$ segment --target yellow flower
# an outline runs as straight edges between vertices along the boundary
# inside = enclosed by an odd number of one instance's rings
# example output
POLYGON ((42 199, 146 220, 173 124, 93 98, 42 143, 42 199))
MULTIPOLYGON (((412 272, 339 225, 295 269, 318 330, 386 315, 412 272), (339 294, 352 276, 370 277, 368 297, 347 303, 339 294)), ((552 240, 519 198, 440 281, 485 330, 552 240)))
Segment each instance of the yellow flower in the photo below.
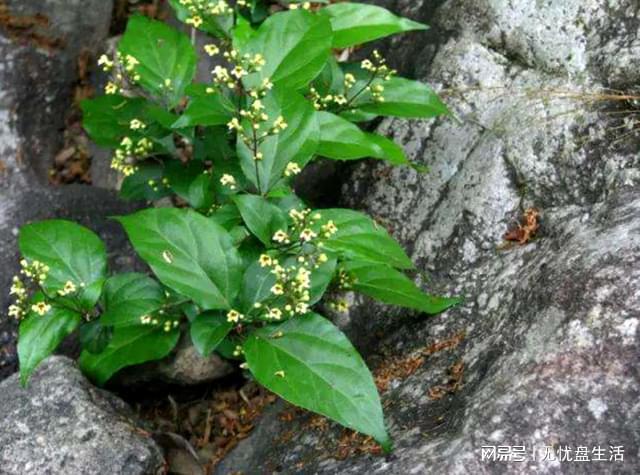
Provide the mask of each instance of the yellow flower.
POLYGON ((312 240, 313 238, 317 237, 317 234, 310 229, 309 228, 305 228, 300 234, 299 236, 302 241, 308 242, 312 240))
POLYGON ((50 305, 45 302, 42 301, 35 304, 31 307, 32 311, 33 311, 41 316, 43 316, 48 312, 50 311, 51 307, 50 305))
POLYGON ((266 267, 271 266, 273 261, 272 260, 270 256, 266 254, 262 254, 259 259, 260 266, 262 267, 266 267))
POLYGON ((282 243, 288 243, 290 242, 289 237, 287 233, 281 230, 279 230, 273 235, 272 239, 277 242, 282 243))
POLYGON ((117 93, 119 89, 117 85, 116 84, 112 82, 108 82, 106 86, 105 87, 105 93, 108 95, 112 95, 117 93))
POLYGON ((227 314, 227 321, 231 323, 236 323, 243 319, 244 319, 244 315, 235 310, 230 310, 227 314))
POLYGON ((137 130, 146 128, 146 124, 144 124, 141 120, 137 119, 133 119, 130 123, 130 129, 133 130, 137 130))
POLYGON ((271 287, 270 291, 275 295, 283 295, 284 293, 284 289, 282 285, 280 284, 275 284, 275 285, 271 287))
POLYGON ((298 164, 294 162, 290 162, 287 166, 284 173, 286 177, 291 177, 289 176, 300 174, 301 170, 298 164))
POLYGON ((232 175, 228 174, 223 174, 220 180, 220 183, 224 186, 228 186, 233 191, 236 187, 236 181, 234 177, 232 175))
POLYGON ((267 316, 268 318, 276 320, 280 320, 282 315, 282 311, 278 308, 271 308, 267 316))
POLYGON ((67 281, 64 286, 63 289, 59 290, 58 293, 61 296, 65 296, 72 293, 76 292, 77 288, 73 282, 71 281, 67 281))
POLYGON ((208 44, 204 46, 204 48, 205 52, 210 56, 214 56, 218 54, 219 54, 220 50, 219 50, 218 46, 217 46, 213 44, 208 44))

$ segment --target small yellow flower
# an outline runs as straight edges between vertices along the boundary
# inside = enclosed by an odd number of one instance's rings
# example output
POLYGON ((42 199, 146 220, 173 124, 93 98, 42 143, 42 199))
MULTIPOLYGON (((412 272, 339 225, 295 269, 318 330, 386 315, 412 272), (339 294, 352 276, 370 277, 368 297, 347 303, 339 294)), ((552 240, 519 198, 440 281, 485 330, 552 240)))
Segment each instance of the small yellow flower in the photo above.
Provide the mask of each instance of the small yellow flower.
POLYGON ((294 162, 290 162, 287 166, 285 170, 284 175, 288 177, 299 174, 301 170, 298 164, 294 162))
POLYGON ((65 296, 72 293, 76 292, 77 288, 75 284, 71 281, 67 281, 64 286, 63 289, 59 290, 58 293, 61 296, 65 296))
POLYGON ((269 255, 265 254, 262 254, 259 259, 260 266, 263 267, 267 267, 272 265, 272 259, 269 255))
POLYGON ((243 319, 244 319, 244 315, 235 310, 230 310, 227 314, 227 321, 231 323, 236 323, 243 319))
POLYGON ((137 119, 133 119, 130 123, 130 129, 133 130, 138 130, 146 128, 146 124, 141 121, 142 120, 137 119))
POLYGON ((308 242, 312 240, 313 238, 317 237, 317 234, 309 228, 305 228, 300 234, 299 236, 302 241, 308 242))
POLYGON ((271 308, 268 313, 267 317, 271 319, 278 320, 280 320, 282 316, 282 311, 278 308, 271 308))
POLYGON ((270 291, 275 295, 283 295, 284 293, 284 289, 282 285, 280 284, 275 284, 275 285, 271 287, 270 291))
POLYGON ((214 44, 208 44, 204 46, 204 48, 205 52, 210 56, 214 56, 220 53, 219 47, 214 44))
POLYGON ((272 239, 277 242, 282 243, 286 243, 290 242, 288 234, 282 230, 279 230, 273 235, 272 239))
POLYGON ((227 124, 228 129, 231 130, 242 131, 242 126, 237 118, 233 117, 227 124))
POLYGON ((32 305, 31 309, 36 313, 41 316, 43 316, 48 312, 50 311, 51 307, 50 305, 45 302, 42 301, 32 305))
POLYGON ((235 190, 236 188, 236 181, 234 177, 232 175, 228 174, 223 174, 220 180, 220 183, 224 186, 228 186, 231 190, 235 190))
POLYGON ((328 257, 325 253, 321 253, 318 257, 318 262, 322 263, 326 263, 328 261, 328 257))
POLYGON ((112 95, 117 93, 119 89, 117 85, 116 84, 112 82, 108 82, 106 86, 105 87, 105 93, 108 95, 112 95))

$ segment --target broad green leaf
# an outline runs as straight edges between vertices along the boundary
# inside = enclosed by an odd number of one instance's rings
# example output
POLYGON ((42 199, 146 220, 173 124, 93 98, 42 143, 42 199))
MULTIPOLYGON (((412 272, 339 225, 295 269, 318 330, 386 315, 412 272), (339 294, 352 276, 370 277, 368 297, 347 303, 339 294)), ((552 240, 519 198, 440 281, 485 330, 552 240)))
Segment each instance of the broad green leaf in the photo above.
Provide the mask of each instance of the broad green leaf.
MULTIPOLYGON (((266 112, 272 122, 281 114, 288 125, 287 129, 278 134, 269 137, 261 143, 258 149, 264 156, 257 164, 253 158, 253 152, 238 138, 237 150, 242 170, 248 179, 257 187, 258 183, 256 172, 257 165, 261 193, 268 192, 282 177, 287 165, 291 162, 296 162, 302 168, 312 159, 316 152, 320 133, 315 110, 312 105, 299 94, 293 91, 276 88, 263 100, 266 112)), ((246 124, 246 130, 250 130, 250 125, 246 124)))
POLYGON ((81 104, 83 115, 83 126, 93 141, 97 144, 106 147, 115 147, 119 145, 123 137, 131 134, 130 125, 131 120, 143 117, 146 101, 140 98, 129 98, 118 95, 102 95, 95 98, 83 100, 81 104))
POLYGON ((370 157, 386 160, 395 165, 406 164, 408 162, 401 148, 387 138, 378 135, 364 132, 357 126, 345 119, 329 112, 317 112, 321 134, 317 153, 322 156, 333 159, 342 160, 350 160, 370 157))
POLYGON ((326 291, 334 276, 337 264, 336 258, 329 258, 329 260, 321 265, 316 269, 312 269, 311 279, 310 300, 308 305, 313 305, 321 299, 326 291))
POLYGON ((353 105, 360 111, 385 116, 392 116, 410 118, 430 118, 442 115, 448 115, 449 111, 444 103, 440 100, 438 96, 427 84, 398 77, 394 77, 383 83, 384 89, 383 96, 385 102, 376 102, 368 101, 362 105, 357 102, 353 105))
POLYGON ((118 49, 124 56, 131 55, 140 63, 135 70, 140 76, 140 85, 152 94, 165 98, 171 107, 175 106, 183 96, 185 89, 191 82, 195 76, 197 58, 195 51, 187 35, 161 22, 152 20, 139 14, 130 18, 125 32, 119 44, 118 49))
POLYGON ((326 416, 345 426, 373 437, 387 450, 391 448, 391 441, 385 428, 379 396, 372 377, 365 363, 344 334, 327 319, 312 313, 294 318, 278 325, 270 325, 252 332, 244 344, 244 352, 250 370, 258 382, 291 403, 326 416))
POLYGON ((160 281, 168 287, 190 298, 204 309, 228 309, 238 292, 242 275, 242 261, 228 232, 212 220, 190 210, 170 208, 158 208, 144 210, 128 216, 117 218, 123 225, 136 251, 150 266, 160 281))
POLYGON ((347 262, 344 269, 356 279, 353 288, 357 291, 386 303, 414 309, 430 314, 437 314, 454 305, 458 304, 460 300, 456 298, 440 297, 428 295, 420 290, 411 279, 399 271, 383 264, 356 262, 347 262))
POLYGON ((223 205, 214 212, 209 218, 221 226, 228 231, 230 231, 241 223, 242 218, 238 209, 233 203, 228 203, 223 205))
POLYGON ((321 12, 329 16, 334 34, 332 47, 337 48, 345 48, 358 45, 398 33, 417 30, 426 30, 428 26, 405 18, 398 17, 382 7, 351 2, 334 4, 322 9, 321 12))
POLYGON ((261 267, 256 258, 248 266, 244 274, 242 288, 238 300, 238 305, 241 310, 245 314, 252 310, 255 303, 260 303, 273 296, 271 289, 276 282, 276 278, 270 267, 261 267))
POLYGON ((233 327, 233 324, 227 321, 225 315, 219 312, 206 312, 197 316, 191 324, 190 331, 191 339, 195 347, 200 354, 204 356, 210 355, 228 334, 233 327))
POLYGON ((165 300, 164 292, 161 286, 153 279, 143 274, 135 273, 126 273, 111 277, 105 282, 103 293, 104 312, 100 320, 103 325, 112 325, 117 327, 141 324, 140 318, 161 308, 165 300))
MULTIPOLYGON (((228 36, 233 23, 233 15, 215 15, 205 15, 201 16, 203 22, 199 29, 219 38, 224 38, 228 36)), ((174 10, 178 19, 182 22, 192 17, 192 15, 187 7, 179 2, 181 0, 169 0, 169 3, 174 10)))
POLYGON ((172 128, 181 128, 193 126, 205 126, 226 125, 235 114, 235 109, 233 103, 226 97, 220 93, 210 94, 206 93, 206 85, 192 85, 187 91, 191 97, 187 107, 181 115, 179 119, 172 124, 172 128))
POLYGON ((314 80, 313 85, 320 96, 323 97, 330 94, 343 94, 344 90, 344 82, 345 76, 337 60, 332 56, 331 56, 323 69, 316 79, 314 80))
POLYGON ((151 201, 160 199, 171 194, 171 189, 163 184, 162 180, 164 173, 164 165, 154 161, 146 161, 137 165, 138 169, 134 174, 124 178, 120 190, 120 196, 126 200, 147 200, 151 201))
POLYGON ((73 282, 78 290, 73 299, 78 301, 84 309, 91 309, 99 298, 102 284, 106 276, 107 260, 105 245, 98 236, 87 228, 66 220, 47 220, 33 223, 22 227, 19 236, 19 245, 22 256, 30 261, 39 261, 49 266, 50 270, 43 286, 49 295, 56 295, 65 285, 69 281, 73 282))
POLYGON ((168 355, 178 342, 180 333, 178 329, 165 332, 162 328, 151 325, 133 326, 119 327, 115 329, 111 340, 105 349, 100 354, 93 354, 83 350, 79 360, 80 368, 99 385, 105 384, 116 372, 124 367, 160 359, 168 355))
POLYGON ((209 209, 213 203, 214 199, 214 193, 213 176, 205 171, 202 162, 196 161, 191 161, 184 164, 177 160, 172 160, 167 162, 164 176, 168 179, 170 187, 176 194, 189 203, 192 208, 197 209, 209 209))
POLYGON ((402 269, 411 269, 415 267, 400 245, 389 235, 385 229, 378 225, 369 217, 362 213, 347 209, 323 209, 318 211, 322 217, 319 223, 325 223, 332 220, 337 228, 337 232, 330 237, 323 240, 325 249, 332 252, 338 253, 348 259, 373 262, 388 265, 402 269))
POLYGON ((259 85, 264 78, 269 78, 275 85, 282 84, 289 91, 297 90, 307 86, 322 70, 330 54, 332 35, 330 22, 326 16, 315 15, 303 10, 298 9, 274 14, 263 23, 248 43, 242 52, 252 54, 262 54, 267 62, 260 72, 247 76, 244 80, 247 87, 253 87, 259 85))
POLYGON ((272 237, 276 231, 281 230, 287 231, 287 218, 283 211, 275 205, 268 202, 267 200, 260 196, 248 194, 236 195, 233 199, 248 229, 267 246, 272 245, 272 237))
POLYGON ((103 325, 99 319, 81 325, 79 331, 79 339, 82 349, 94 354, 98 354, 104 350, 110 341, 113 335, 113 327, 103 325))
POLYGON ((45 315, 41 316, 32 312, 19 324, 18 354, 20 363, 20 380, 22 385, 26 386, 28 379, 39 364, 55 350, 65 337, 72 333, 81 322, 81 314, 55 305, 45 315))

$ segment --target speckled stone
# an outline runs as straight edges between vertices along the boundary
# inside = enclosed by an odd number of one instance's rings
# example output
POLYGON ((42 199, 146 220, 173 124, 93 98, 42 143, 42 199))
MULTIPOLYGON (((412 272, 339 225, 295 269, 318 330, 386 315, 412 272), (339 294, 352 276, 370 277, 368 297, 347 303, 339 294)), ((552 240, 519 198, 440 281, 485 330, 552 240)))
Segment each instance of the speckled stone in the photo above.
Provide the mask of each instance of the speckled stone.
POLYGON ((640 350, 640 170, 638 138, 622 129, 620 116, 610 112, 632 108, 626 101, 606 101, 597 96, 607 85, 625 89, 640 83, 640 72, 628 58, 638 57, 639 7, 630 1, 518 0, 390 0, 380 2, 394 11, 433 25, 428 32, 408 35, 379 45, 393 64, 403 72, 428 81, 441 91, 456 117, 430 121, 385 119, 378 130, 403 145, 410 159, 431 168, 426 176, 408 168, 392 168, 380 162, 356 164, 343 190, 343 204, 367 212, 389 229, 405 246, 421 272, 417 282, 430 292, 465 296, 464 304, 436 317, 424 318, 353 295, 351 311, 335 318, 374 367, 390 355, 400 357, 464 331, 467 336, 459 347, 433 355, 409 378, 392 381, 382 400, 396 450, 389 456, 355 455, 339 460, 339 427, 320 432, 309 428, 306 416, 287 423, 271 410, 258 425, 256 434, 245 441, 218 467, 217 473, 391 474, 544 473, 639 473, 640 377, 637 366, 640 350), (542 226, 535 240, 524 246, 504 246, 503 236, 530 206, 540 209, 542 226), (565 462, 542 460, 545 447, 604 447, 607 462, 565 462), (526 446, 526 462, 482 461, 482 446, 526 446), (463 362, 463 388, 434 401, 428 391, 448 381, 451 366, 463 362), (624 462, 609 462, 609 446, 624 446, 624 462))
POLYGON ((164 461, 161 450, 154 441, 136 426, 132 411, 124 402, 107 392, 97 389, 85 379, 72 361, 64 357, 49 357, 35 372, 27 389, 21 389, 17 374, 0 383, 0 406, 2 410, 2 430, 0 434, 0 473, 10 475, 40 474, 45 475, 148 475, 162 473, 164 461))

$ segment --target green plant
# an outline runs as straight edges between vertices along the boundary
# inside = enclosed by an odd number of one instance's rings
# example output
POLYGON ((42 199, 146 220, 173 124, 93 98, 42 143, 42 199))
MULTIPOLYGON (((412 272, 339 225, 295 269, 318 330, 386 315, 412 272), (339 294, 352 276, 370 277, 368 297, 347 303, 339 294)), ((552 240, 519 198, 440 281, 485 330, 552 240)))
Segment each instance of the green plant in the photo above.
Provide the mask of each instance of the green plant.
MULTIPOLYGON (((210 84, 193 83, 198 56, 188 36, 163 24, 138 15, 132 18, 113 58, 101 56, 99 64, 113 75, 104 96, 83 102, 84 126, 95 142, 115 149, 112 166, 125 175, 121 190, 123 198, 153 200, 172 195, 182 207, 148 209, 118 218, 139 256, 149 265, 157 280, 139 273, 108 275, 105 246, 92 231, 65 220, 49 220, 23 226, 19 236, 22 270, 10 290, 17 298, 9 313, 20 321, 18 346, 23 385, 39 363, 76 329, 83 349, 79 366, 100 385, 123 367, 166 357, 177 343, 181 329, 188 327, 194 345, 204 356, 216 351, 250 371, 258 382, 290 402, 326 416, 346 426, 374 437, 386 449, 390 449, 378 393, 364 361, 337 327, 311 309, 326 294, 350 289, 383 301, 434 315, 456 303, 456 299, 425 295, 403 272, 415 268, 403 249, 367 215, 344 209, 310 210, 292 191, 292 180, 316 155, 342 161, 374 156, 397 165, 410 165, 400 147, 385 137, 362 131, 356 123, 380 116, 433 117, 448 111, 427 85, 397 77, 378 53, 357 64, 338 63, 331 50, 350 47, 396 33, 427 28, 420 24, 397 17, 382 8, 343 2, 326 6, 304 4, 269 16, 264 1, 239 1, 233 7, 219 0, 170 0, 180 20, 215 37, 216 42, 205 47, 206 54, 221 57, 210 84)), ((343 311, 347 303, 338 299, 332 306, 343 311)))

